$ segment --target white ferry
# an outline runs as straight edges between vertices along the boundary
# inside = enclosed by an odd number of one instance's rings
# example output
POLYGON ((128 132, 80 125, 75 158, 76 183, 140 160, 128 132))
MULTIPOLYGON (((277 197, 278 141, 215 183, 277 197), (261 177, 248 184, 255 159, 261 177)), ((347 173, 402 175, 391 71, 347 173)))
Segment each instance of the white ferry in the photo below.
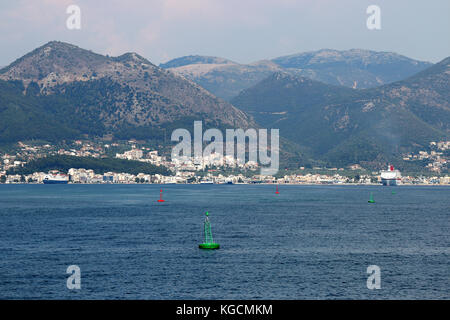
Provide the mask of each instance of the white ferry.
POLYGON ((69 182, 69 178, 66 174, 58 173, 49 173, 49 174, 44 176, 43 183, 46 184, 66 184, 69 182))
POLYGON ((395 186, 401 184, 401 174, 399 170, 395 170, 393 165, 389 165, 387 170, 385 170, 381 171, 381 180, 383 185, 386 186, 395 186))

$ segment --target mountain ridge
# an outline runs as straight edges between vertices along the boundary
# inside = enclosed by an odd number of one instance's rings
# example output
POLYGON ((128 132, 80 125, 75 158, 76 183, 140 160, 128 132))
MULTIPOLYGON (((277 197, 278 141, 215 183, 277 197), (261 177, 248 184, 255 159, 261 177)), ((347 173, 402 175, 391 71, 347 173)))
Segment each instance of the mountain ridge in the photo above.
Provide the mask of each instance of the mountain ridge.
MULTIPOLYGON (((373 88, 359 89, 321 82, 305 76, 300 72, 280 68, 274 61, 264 60, 248 65, 240 65, 228 60, 218 68, 216 63, 224 60, 193 58, 198 63, 176 67, 199 72, 206 66, 215 66, 205 75, 221 74, 222 68, 236 75, 241 74, 246 86, 255 81, 264 73, 266 77, 245 89, 229 103, 217 97, 205 88, 186 77, 174 74, 173 70, 163 70, 135 52, 128 52, 116 57, 104 56, 63 42, 53 41, 39 47, 0 70, 0 143, 15 142, 24 139, 45 139, 55 141, 86 135, 98 137, 113 134, 116 139, 150 139, 161 142, 168 131, 178 128, 192 128, 193 120, 203 120, 205 128, 246 128, 250 127, 279 128, 282 139, 282 147, 289 151, 280 156, 294 166, 312 160, 336 165, 356 163, 379 163, 397 159, 401 153, 423 147, 432 139, 447 138, 449 134, 450 117, 449 94, 450 57, 405 79, 373 88)), ((243 83, 235 83, 234 90, 243 83)))
POLYGON ((225 64, 213 63, 215 57, 203 56, 187 56, 174 59, 160 66, 197 83, 214 94, 228 101, 237 96, 239 92, 254 85, 269 76, 271 72, 283 71, 293 75, 302 76, 326 83, 354 88, 367 88, 374 87, 404 79, 432 65, 431 63, 415 60, 402 55, 391 52, 385 52, 360 49, 340 50, 322 49, 317 51, 312 51, 279 57, 268 60, 263 60, 248 64, 239 64, 223 58, 218 58, 229 62, 225 64), (195 57, 195 63, 191 63, 192 57, 195 57))
MULTIPOLYGON (((133 133, 137 127, 143 132, 151 127, 159 127, 182 122, 187 118, 201 120, 207 124, 215 126, 247 127, 255 125, 247 115, 230 104, 218 98, 197 84, 158 67, 136 53, 126 53, 117 57, 104 56, 63 42, 52 41, 28 53, 0 71, 0 80, 7 82, 20 81, 23 85, 23 94, 36 108, 36 112, 44 113, 51 111, 62 121, 70 117, 74 122, 64 122, 68 127, 81 132, 88 126, 102 128, 97 134, 129 128, 133 133), (74 121, 77 117, 85 120, 88 125, 81 125, 80 121, 74 121)), ((19 110, 24 105, 22 99, 19 105, 10 100, 12 96, 3 92, 2 100, 7 109, 15 108, 19 110)), ((2 126, 7 127, 13 124, 3 121, 2 126)), ((15 93, 19 89, 15 86, 15 93)))
POLYGON ((450 98, 449 93, 450 57, 437 64, 404 80, 374 88, 362 89, 354 89, 326 84, 314 80, 285 73, 276 73, 248 89, 242 91, 231 103, 249 113, 263 126, 280 129, 280 135, 313 151, 313 157, 334 163, 347 164, 363 162, 385 162, 399 157, 402 153, 426 146, 432 140, 450 137, 450 98))

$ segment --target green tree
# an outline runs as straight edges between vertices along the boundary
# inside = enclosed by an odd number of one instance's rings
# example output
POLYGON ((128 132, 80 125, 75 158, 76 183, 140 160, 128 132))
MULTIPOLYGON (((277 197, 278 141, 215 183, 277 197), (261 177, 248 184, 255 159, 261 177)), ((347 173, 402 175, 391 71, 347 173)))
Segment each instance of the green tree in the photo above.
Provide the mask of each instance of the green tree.
POLYGON ((144 173, 145 174, 152 174, 173 175, 165 166, 157 166, 147 163, 136 161, 111 158, 106 158, 100 159, 88 157, 79 157, 63 155, 59 156, 50 156, 33 160, 28 163, 23 167, 9 169, 7 174, 18 174, 27 175, 36 172, 47 172, 51 170, 58 170, 66 173, 71 168, 80 168, 91 169, 100 174, 107 172, 126 172, 132 174, 144 173))

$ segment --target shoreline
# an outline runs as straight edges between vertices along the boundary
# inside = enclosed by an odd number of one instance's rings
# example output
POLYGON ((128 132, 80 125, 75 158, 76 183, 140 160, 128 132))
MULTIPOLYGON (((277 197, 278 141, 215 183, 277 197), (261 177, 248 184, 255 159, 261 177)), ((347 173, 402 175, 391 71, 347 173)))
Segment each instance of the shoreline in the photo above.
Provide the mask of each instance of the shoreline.
MULTIPOLYGON (((394 186, 385 186, 381 184, 365 184, 343 183, 301 183, 303 184, 295 183, 284 183, 280 184, 272 183, 236 183, 232 184, 222 183, 224 184, 216 183, 211 184, 191 183, 68 183, 66 184, 47 184, 50 185, 155 185, 159 186, 168 185, 166 186, 173 185, 183 186, 190 185, 206 185, 210 186, 213 185, 217 186, 234 185, 249 185, 256 186, 254 185, 276 186, 276 185, 281 186, 371 186, 392 187, 415 186, 450 186, 450 184, 402 184, 394 186)), ((43 183, 22 183, 18 182, 16 183, 0 183, 0 187, 2 185, 47 185, 43 183)))

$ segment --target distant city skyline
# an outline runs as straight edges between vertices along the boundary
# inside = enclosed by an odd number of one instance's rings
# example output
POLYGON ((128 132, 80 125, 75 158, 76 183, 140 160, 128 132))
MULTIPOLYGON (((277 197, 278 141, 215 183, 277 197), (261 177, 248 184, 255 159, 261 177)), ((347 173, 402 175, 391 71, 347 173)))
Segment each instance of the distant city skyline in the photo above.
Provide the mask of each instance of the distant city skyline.
POLYGON ((448 39, 450 28, 450 0, 423 1, 351 0, 336 1, 332 0, 243 0, 135 0, 124 2, 116 0, 108 1, 67 0, 15 1, 8 0, 0 2, 0 28, 5 31, 0 38, 0 66, 5 66, 30 51, 52 40, 64 41, 102 54, 115 56, 128 52, 136 52, 157 65, 175 58, 188 55, 203 55, 223 57, 240 63, 247 63, 302 52, 324 49, 346 50, 351 49, 362 49, 395 52, 419 60, 437 62, 450 56, 450 43, 448 39), (369 15, 365 12, 369 5, 378 5, 381 10, 381 30, 369 30, 365 24, 369 15), (81 10, 81 30, 69 30, 65 24, 69 16, 65 10, 71 5, 77 5, 81 10))

